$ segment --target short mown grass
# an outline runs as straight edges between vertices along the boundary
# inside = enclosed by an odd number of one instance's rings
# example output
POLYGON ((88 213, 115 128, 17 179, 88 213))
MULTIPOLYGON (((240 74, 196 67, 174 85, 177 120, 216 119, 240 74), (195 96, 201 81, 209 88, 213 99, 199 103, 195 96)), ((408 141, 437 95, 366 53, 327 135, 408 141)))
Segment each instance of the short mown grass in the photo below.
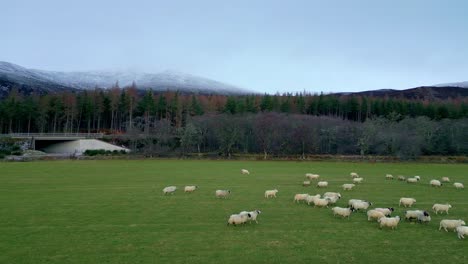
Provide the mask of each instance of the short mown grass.
POLYGON ((448 176, 453 181, 468 183, 468 165, 397 163, 286 162, 146 160, 136 161, 115 160, 110 161, 66 161, 15 163, 0 163, 0 263, 372 263, 468 263, 468 239, 459 240, 454 232, 438 231, 438 223, 442 218, 464 219, 468 222, 468 190, 457 190, 450 184, 437 189, 428 185, 430 179, 448 176), (368 222, 364 212, 353 214, 350 220, 333 217, 330 209, 321 209, 293 202, 294 193, 323 193, 327 191, 340 191, 343 197, 337 206, 345 206, 350 198, 371 200, 378 207, 395 207, 397 215, 403 216, 404 208, 398 208, 398 199, 404 195, 418 199, 414 208, 429 210, 433 203, 451 203, 453 207, 448 216, 431 214, 432 222, 426 225, 414 223, 402 222, 395 231, 387 229, 380 230, 377 222, 368 222), (248 224, 238 227, 225 225, 230 214, 260 208, 259 224, 248 224), (331 184, 327 189, 301 186, 306 172, 317 173, 331 184), (342 192, 339 186, 350 181, 350 171, 358 172, 365 180, 354 191, 342 192), (421 183, 411 185, 404 182, 385 180, 386 173, 410 176, 421 175, 421 183), (215 189, 231 189, 232 195, 226 200, 214 198, 215 189), (264 190, 276 188, 280 191, 276 199, 264 199, 264 190), (163 196, 162 188, 173 184, 179 188, 174 195, 163 196), (183 193, 183 185, 193 185, 201 187, 192 194, 183 193), (240 175, 240 168, 250 169, 251 175, 240 175))

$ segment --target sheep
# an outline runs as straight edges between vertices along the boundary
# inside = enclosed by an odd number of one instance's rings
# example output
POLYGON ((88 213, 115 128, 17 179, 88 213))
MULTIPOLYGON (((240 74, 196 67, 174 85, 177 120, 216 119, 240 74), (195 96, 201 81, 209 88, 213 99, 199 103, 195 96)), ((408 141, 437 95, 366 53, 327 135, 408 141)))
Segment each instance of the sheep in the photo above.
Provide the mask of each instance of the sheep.
POLYGON ((452 185, 457 189, 464 189, 464 185, 462 183, 456 182, 452 185))
POLYGON ((412 178, 416 178, 418 182, 419 181, 421 180, 420 176, 415 176, 412 178))
POLYGON ((391 207, 389 208, 376 208, 372 209, 380 212, 381 212, 386 216, 390 216, 391 214, 394 210, 395 209, 391 207))
POLYGON ((449 177, 442 177, 441 181, 444 182, 450 182, 450 181, 449 177))
POLYGON ((354 178, 353 180, 353 183, 362 183, 363 179, 362 177, 358 178, 354 178))
POLYGON ((442 186, 442 183, 438 180, 433 179, 433 180, 430 181, 430 185, 434 187, 438 187, 442 186))
POLYGON ((343 184, 342 186, 343 190, 352 190, 353 188, 354 186, 355 188, 355 184, 343 184))
POLYGON ((307 173, 305 174, 306 178, 308 178, 310 180, 315 180, 319 178, 321 176, 318 174, 307 173))
POLYGON ((252 211, 249 211, 251 212, 245 211, 243 211, 238 214, 243 215, 247 215, 248 217, 249 222, 254 221, 258 224, 257 217, 257 216, 262 213, 261 212, 260 210, 256 210, 252 211))
POLYGON ((397 228, 397 226, 400 221, 400 217, 398 216, 394 217, 383 217, 378 219, 378 221, 380 224, 380 228, 381 230, 383 226, 390 227, 393 229, 397 228))
POLYGON ((385 178, 386 176, 386 180, 387 179, 393 180, 394 179, 393 175, 389 174, 386 174, 385 178))
POLYGON ((250 172, 249 171, 245 169, 241 169, 241 174, 250 174, 250 172))
POLYGON ((435 212, 437 215, 439 211, 445 211, 447 215, 449 210, 449 209, 453 207, 449 204, 434 204, 432 208, 435 212))
POLYGON ((400 198, 399 202, 399 206, 403 205, 405 207, 409 206, 410 208, 415 202, 416 204, 416 199, 412 198, 407 198, 403 197, 401 198, 400 198))
POLYGON ((385 214, 377 210, 373 209, 368 211, 367 210, 368 221, 372 221, 370 220, 375 219, 377 220, 381 218, 381 217, 385 217, 385 214))
POLYGON ((314 206, 314 207, 318 206, 319 207, 327 207, 328 209, 328 205, 330 201, 330 198, 326 197, 327 198, 317 198, 313 200, 314 206))
POLYGON ((278 193, 278 190, 276 189, 272 190, 269 190, 265 191, 265 198, 274 197, 276 198, 276 194, 278 193))
POLYGON ((165 187, 163 190, 164 195, 169 194, 169 193, 172 194, 176 191, 177 187, 175 186, 167 186, 169 187, 165 187))
POLYGON ((369 209, 367 208, 372 205, 372 203, 367 201, 356 201, 352 203, 351 207, 355 209, 357 211, 361 209, 365 210, 369 209))
POLYGON ((309 205, 314 202, 315 199, 319 199, 321 197, 320 194, 316 194, 318 195, 307 195, 307 196, 305 200, 308 205, 309 205))
POLYGON ((335 204, 339 199, 339 197, 335 196, 325 196, 323 197, 329 200, 329 204, 335 204))
MULTIPOLYGON (((421 218, 421 221, 425 219, 421 216, 428 217, 430 222, 430 217, 427 211, 419 210, 407 210, 409 211, 405 211, 405 219, 409 221, 413 220, 411 219, 420 220, 421 218)), ((428 221, 423 221, 426 222, 428 221)))
POLYGON ((309 181, 303 181, 303 186, 310 186, 311 182, 309 181))
POLYGON ((460 219, 456 220, 448 219, 444 219, 440 221, 439 230, 440 231, 443 227, 445 231, 448 232, 447 228, 448 229, 453 229, 455 233, 455 229, 460 226, 466 225, 466 223, 462 220, 460 219))
POLYGON ((229 190, 216 190, 215 194, 217 198, 227 198, 227 196, 232 192, 229 190))
POLYGON ((317 183, 317 187, 322 188, 323 187, 327 187, 328 186, 328 182, 324 181, 321 181, 317 183))
POLYGON ((418 179, 414 177, 412 178, 407 178, 406 182, 407 180, 407 183, 417 183, 418 181, 418 179))
POLYGON ((322 196, 327 197, 337 197, 339 199, 341 198, 341 194, 336 192, 327 192, 322 196))
POLYGON ((184 192, 188 192, 190 193, 195 191, 198 187, 199 186, 185 186, 184 191, 184 192))
POLYGON ((352 178, 358 178, 359 176, 357 173, 353 172, 351 172, 350 175, 352 178))
POLYGON ((227 225, 231 224, 235 226, 235 225, 244 224, 246 221, 247 223, 248 218, 252 216, 248 213, 246 214, 234 214, 230 216, 228 220, 227 225))
POLYGON ((348 203, 349 207, 350 206, 355 202, 362 202, 365 200, 355 199, 350 199, 348 203))
POLYGON ((397 179, 400 181, 405 181, 406 179, 404 176, 400 175, 399 175, 397 179))
POLYGON ((464 235, 468 235, 468 227, 466 226, 460 226, 456 228, 458 238, 461 239, 463 238, 464 240, 464 235))
POLYGON ((332 208, 333 214, 334 216, 338 215, 343 217, 348 217, 348 220, 351 214, 354 210, 353 208, 346 208, 338 207, 334 207, 332 208))
POLYGON ((305 200, 308 195, 307 193, 305 194, 297 194, 294 196, 294 200, 292 201, 296 202, 299 202, 305 200))
POLYGON ((425 213, 418 215, 417 219, 419 223, 429 223, 431 220, 431 216, 426 212, 428 211, 424 211, 424 212, 425 213))

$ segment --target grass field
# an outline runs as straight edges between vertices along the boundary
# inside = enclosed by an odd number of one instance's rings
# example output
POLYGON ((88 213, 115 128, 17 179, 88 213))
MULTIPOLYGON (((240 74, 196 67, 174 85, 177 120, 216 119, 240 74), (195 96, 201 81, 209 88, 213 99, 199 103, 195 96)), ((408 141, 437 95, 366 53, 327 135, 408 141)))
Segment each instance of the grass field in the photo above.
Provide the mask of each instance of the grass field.
POLYGON ((0 263, 371 263, 468 263, 468 239, 459 240, 454 232, 438 231, 438 222, 448 216, 431 214, 432 222, 427 225, 401 222, 397 230, 379 230, 377 222, 368 222, 364 212, 353 214, 350 220, 333 217, 330 209, 321 209, 293 203, 294 193, 323 193, 327 191, 340 191, 343 196, 337 206, 345 206, 349 198, 368 199, 378 207, 396 207, 396 214, 402 216, 404 209, 398 207, 399 197, 406 196, 417 198, 416 209, 430 209, 433 203, 451 203, 453 207, 448 218, 468 220, 468 190, 456 190, 451 184, 438 189, 428 186, 429 179, 445 176, 468 185, 468 165, 461 165, 404 163, 400 164, 312 162, 194 161, 166 160, 117 161, 65 161, 18 163, 0 163, 0 263), (260 208, 259 224, 247 224, 241 227, 225 226, 229 214, 260 208), (325 189, 300 186, 307 172, 317 173, 331 185, 325 189), (384 179, 385 173, 422 176, 422 182, 413 185, 384 179), (350 171, 356 171, 366 180, 353 191, 344 192, 338 187, 350 181, 350 171), (214 198, 215 189, 231 189, 232 195, 226 200, 214 198), (263 197, 265 189, 279 188, 278 198, 268 200, 263 197), (176 185, 179 189, 173 196, 162 196, 162 187, 176 185), (191 194, 183 194, 183 185, 196 184, 200 189, 191 194), (240 175, 240 168, 250 169, 251 175, 240 175))

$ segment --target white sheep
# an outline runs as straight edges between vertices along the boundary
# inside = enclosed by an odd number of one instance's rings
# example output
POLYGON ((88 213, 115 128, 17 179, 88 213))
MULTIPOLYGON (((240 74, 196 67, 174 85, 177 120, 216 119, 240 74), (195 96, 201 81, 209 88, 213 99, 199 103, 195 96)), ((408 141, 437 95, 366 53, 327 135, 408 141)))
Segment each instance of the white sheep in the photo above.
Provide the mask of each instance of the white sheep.
POLYGON ((258 224, 257 217, 261 212, 260 210, 256 210, 252 211, 243 211, 238 214, 243 215, 247 215, 248 217, 249 222, 254 221, 258 224))
POLYGON ((449 177, 442 177, 441 181, 444 182, 450 182, 450 181, 449 177))
POLYGON ((355 202, 362 202, 365 200, 355 199, 351 199, 348 201, 348 205, 351 206, 353 206, 351 205, 355 202))
POLYGON ((383 213, 386 216, 390 216, 391 214, 394 210, 395 209, 391 207, 389 208, 374 208, 373 210, 379 211, 383 213))
POLYGON ((368 211, 367 210, 368 221, 372 221, 370 220, 375 219, 377 220, 381 218, 381 217, 385 217, 385 214, 380 211, 373 209, 368 211))
POLYGON ((418 182, 419 181, 421 180, 420 176, 415 176, 412 178, 416 178, 418 182))
POLYGON ((295 194, 294 199, 293 201, 296 202, 304 201, 307 198, 308 194, 306 193, 304 194, 295 194))
POLYGON ((456 182, 452 185, 457 189, 464 189, 464 185, 462 183, 456 182))
POLYGON ((227 196, 231 193, 230 190, 216 190, 215 193, 216 197, 219 198, 227 198, 227 196))
POLYGON ((406 179, 404 176, 400 175, 399 175, 397 179, 400 181, 405 181, 406 179))
POLYGON ((351 214, 354 210, 353 208, 347 208, 337 207, 333 207, 332 209, 334 216, 338 215, 343 217, 348 217, 348 220, 351 214))
POLYGON ((313 200, 314 206, 314 207, 318 206, 319 207, 328 207, 328 206, 330 199, 330 198, 326 197, 328 198, 318 198, 313 200))
POLYGON ((306 199, 305 200, 308 205, 309 205, 314 202, 315 199, 318 199, 322 196, 319 194, 315 194, 317 195, 307 195, 306 199))
POLYGON ((265 191, 265 198, 274 197, 276 198, 276 194, 278 193, 278 190, 276 189, 272 190, 269 190, 265 191))
POLYGON ((228 224, 236 225, 243 224, 247 221, 250 216, 250 214, 246 213, 248 214, 234 214, 229 217, 227 224, 230 225, 228 224))
POLYGON ((350 175, 352 178, 358 178, 359 176, 357 173, 353 172, 351 172, 350 175))
POLYGON ((415 202, 416 204, 416 199, 412 198, 409 198, 403 197, 401 198, 400 198, 399 202, 399 206, 403 205, 405 207, 409 206, 410 208, 415 202))
POLYGON ((433 179, 433 180, 430 181, 430 185, 434 187, 438 187, 442 186, 442 183, 438 180, 433 179))
POLYGON ((309 181, 303 181, 303 186, 310 186, 311 182, 309 181))
POLYGON ((339 199, 339 197, 335 196, 325 196, 323 197, 329 200, 329 204, 336 204, 336 203, 339 199))
POLYGON ((318 174, 307 173, 305 174, 306 178, 308 178, 310 180, 315 180, 319 178, 321 176, 318 174))
POLYGON ((432 208, 435 212, 437 215, 439 211, 445 211, 447 215, 449 210, 449 209, 453 207, 449 204, 434 204, 432 208))
POLYGON ((250 172, 249 171, 245 169, 241 169, 241 174, 250 174, 250 172))
POLYGON ((387 179, 393 180, 394 179, 393 175, 389 174, 386 174, 385 178, 386 176, 386 180, 387 179))
POLYGON ((357 178, 353 178, 353 183, 362 183, 363 179, 364 178, 361 177, 357 178))
POLYGON ((188 192, 190 193, 195 191, 198 187, 199 186, 185 186, 184 188, 184 192, 188 192))
POLYGON ((365 201, 356 201, 352 203, 351 206, 353 208, 357 211, 363 209, 363 210, 367 210, 369 206, 373 205, 372 204, 371 202, 365 201))
POLYGON ((339 199, 341 198, 341 194, 337 192, 327 192, 322 196, 327 197, 337 197, 339 199))
POLYGON ((343 190, 352 190, 355 186, 355 184, 343 184, 342 186, 343 190))
POLYGON ((439 232, 443 227, 445 231, 448 232, 448 229, 453 229, 455 233, 455 229, 460 226, 466 225, 466 224, 463 220, 459 219, 458 220, 448 219, 444 219, 440 221, 439 232))
POLYGON ((407 178, 406 182, 407 180, 407 183, 417 183, 418 181, 418 179, 414 177, 412 178, 407 178))
POLYGON ((165 187, 163 190, 164 195, 169 194, 169 193, 172 194, 176 191, 177 187, 175 186, 167 186, 169 187, 165 187))
POLYGON ((322 187, 327 187, 328 186, 328 182, 326 181, 321 181, 317 183, 317 187, 324 188, 322 187))
POLYGON ((468 227, 466 226, 460 226, 456 228, 458 238, 461 239, 466 237, 463 236, 468 235, 468 227))
POLYGON ((380 228, 384 227, 390 227, 393 229, 397 228, 398 224, 400 221, 400 217, 398 216, 394 217, 383 217, 378 219, 378 221, 380 224, 380 228))
POLYGON ((410 221, 413 219, 417 220, 420 222, 429 222, 431 219, 429 214, 427 211, 419 210, 409 210, 405 212, 405 219, 410 221))

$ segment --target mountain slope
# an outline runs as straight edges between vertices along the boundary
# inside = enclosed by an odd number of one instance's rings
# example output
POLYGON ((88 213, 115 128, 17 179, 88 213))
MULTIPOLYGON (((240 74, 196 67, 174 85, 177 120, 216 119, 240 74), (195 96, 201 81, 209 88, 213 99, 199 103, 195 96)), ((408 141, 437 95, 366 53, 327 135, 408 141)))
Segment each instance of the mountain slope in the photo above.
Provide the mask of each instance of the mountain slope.
POLYGON ((337 95, 352 95, 361 96, 378 97, 401 98, 423 100, 432 100, 453 98, 462 97, 468 97, 468 88, 445 86, 423 86, 419 87, 402 90, 386 89, 365 91, 361 92, 349 93, 337 93, 337 95))

